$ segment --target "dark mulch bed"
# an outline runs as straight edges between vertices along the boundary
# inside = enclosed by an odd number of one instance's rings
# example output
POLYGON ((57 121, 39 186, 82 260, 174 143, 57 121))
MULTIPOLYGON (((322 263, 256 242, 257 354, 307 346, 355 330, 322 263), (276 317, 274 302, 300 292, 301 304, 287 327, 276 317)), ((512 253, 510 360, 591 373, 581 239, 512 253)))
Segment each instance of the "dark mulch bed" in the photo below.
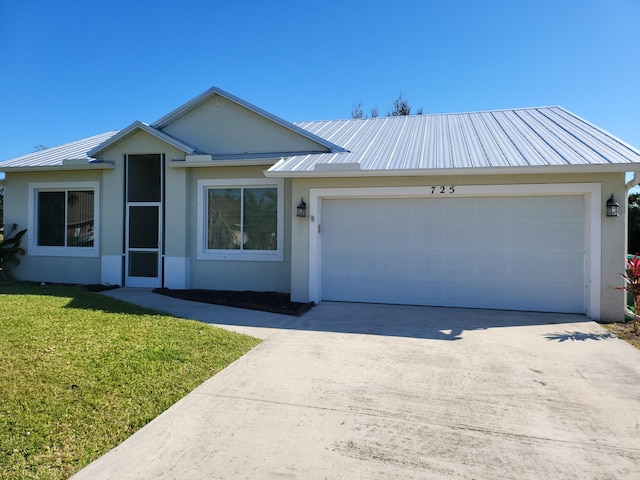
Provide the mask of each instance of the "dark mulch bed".
POLYGON ((109 285, 93 284, 91 285, 86 285, 86 287, 87 291, 94 292, 100 292, 120 288, 118 285, 109 285))
POLYGON ((164 288, 156 288, 152 292, 164 295, 185 300, 256 310, 295 316, 299 316, 307 312, 313 307, 314 303, 306 303, 292 302, 288 293, 277 292, 234 291, 216 290, 202 290, 198 289, 184 290, 175 290, 164 288))

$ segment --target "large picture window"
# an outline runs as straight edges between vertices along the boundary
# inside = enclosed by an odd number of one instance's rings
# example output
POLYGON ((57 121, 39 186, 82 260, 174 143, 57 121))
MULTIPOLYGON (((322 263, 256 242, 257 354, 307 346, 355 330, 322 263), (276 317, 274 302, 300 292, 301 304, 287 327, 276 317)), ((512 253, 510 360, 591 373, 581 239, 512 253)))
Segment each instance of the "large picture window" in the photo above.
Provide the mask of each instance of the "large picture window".
POLYGON ((273 184, 273 180, 247 180, 240 185, 236 185, 214 180, 200 181, 199 216, 203 225, 200 239, 199 258, 204 259, 277 260, 282 259, 282 193, 281 184, 273 184))
POLYGON ((64 246, 93 247, 94 237, 94 191, 69 191, 47 191, 37 192, 37 232, 38 236, 37 241, 38 246, 64 246))
POLYGON ((93 256, 97 254, 96 247, 97 241, 96 237, 97 185, 92 182, 78 182, 67 187, 56 184, 30 184, 30 214, 29 231, 33 233, 30 237, 30 253, 38 255, 64 255, 93 256))
POLYGON ((208 192, 208 222, 207 249, 276 250, 277 244, 277 188, 244 188, 224 189, 210 188, 208 192))

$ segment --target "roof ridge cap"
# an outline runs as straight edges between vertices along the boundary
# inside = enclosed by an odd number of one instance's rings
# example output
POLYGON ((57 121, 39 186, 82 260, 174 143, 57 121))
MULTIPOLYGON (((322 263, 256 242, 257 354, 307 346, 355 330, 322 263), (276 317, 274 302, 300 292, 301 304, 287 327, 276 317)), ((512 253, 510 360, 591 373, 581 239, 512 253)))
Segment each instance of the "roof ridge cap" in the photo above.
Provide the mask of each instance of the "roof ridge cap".
POLYGON ((504 108, 480 110, 473 111, 453 112, 431 113, 416 114, 392 116, 393 115, 383 115, 375 117, 350 118, 336 119, 309 120, 290 122, 295 125, 306 123, 340 122, 353 121, 379 121, 383 119, 417 118, 422 117, 451 116, 499 112, 511 111, 534 110, 558 108, 569 112, 565 108, 559 105, 548 105, 546 106, 518 107, 514 108, 504 108))

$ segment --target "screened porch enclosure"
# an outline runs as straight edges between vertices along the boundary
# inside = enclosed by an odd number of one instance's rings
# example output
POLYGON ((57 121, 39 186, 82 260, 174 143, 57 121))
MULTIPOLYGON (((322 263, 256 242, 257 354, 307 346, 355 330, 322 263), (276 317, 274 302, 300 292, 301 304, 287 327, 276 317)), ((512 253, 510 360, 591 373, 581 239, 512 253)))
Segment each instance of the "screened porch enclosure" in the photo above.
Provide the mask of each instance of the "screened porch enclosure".
POLYGON ((149 154, 147 155, 128 155, 126 161, 126 210, 125 233, 125 285, 141 287, 161 287, 162 267, 163 198, 163 171, 164 157, 159 154, 149 154))

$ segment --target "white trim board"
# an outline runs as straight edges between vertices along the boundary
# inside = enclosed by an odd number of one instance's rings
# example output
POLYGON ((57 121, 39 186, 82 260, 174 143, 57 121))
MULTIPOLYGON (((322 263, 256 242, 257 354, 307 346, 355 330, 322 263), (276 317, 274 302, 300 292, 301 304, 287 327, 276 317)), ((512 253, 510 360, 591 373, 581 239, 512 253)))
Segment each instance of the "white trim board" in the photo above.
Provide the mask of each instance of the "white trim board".
POLYGON ((309 196, 309 300, 318 303, 321 299, 321 238, 322 200, 344 198, 409 198, 446 197, 527 196, 570 195, 583 195, 585 199, 585 242, 586 246, 585 285, 585 297, 586 313, 590 318, 600 319, 601 307, 601 220, 602 215, 600 183, 563 183, 561 184, 466 185, 461 186, 445 185, 445 193, 439 194, 441 185, 435 185, 436 189, 434 194, 431 186, 338 188, 310 188, 309 196), (453 186, 453 192, 448 188, 453 186))
POLYGON ((122 278, 123 268, 122 270, 123 259, 123 255, 101 255, 101 283, 104 285, 115 285, 122 286, 123 283, 122 278))
POLYGON ((190 287, 190 257, 184 257, 164 256, 164 287, 171 289, 186 289, 190 287))

